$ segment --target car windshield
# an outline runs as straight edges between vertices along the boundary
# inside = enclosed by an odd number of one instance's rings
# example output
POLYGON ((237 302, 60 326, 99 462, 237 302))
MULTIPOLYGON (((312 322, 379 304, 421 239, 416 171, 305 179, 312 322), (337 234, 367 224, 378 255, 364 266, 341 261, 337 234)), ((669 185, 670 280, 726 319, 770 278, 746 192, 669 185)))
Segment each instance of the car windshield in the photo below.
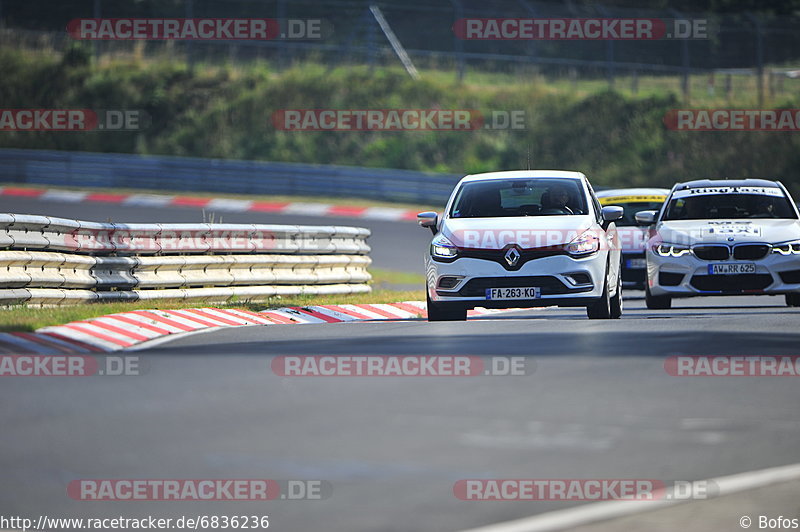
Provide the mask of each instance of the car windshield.
POLYGON ((691 189, 676 192, 671 199, 663 220, 729 219, 756 219, 760 218, 783 219, 796 219, 796 214, 789 201, 781 189, 774 187, 760 189, 757 193, 736 192, 730 190, 720 193, 708 193, 700 189, 691 189))
POLYGON ((451 218, 515 217, 520 216, 581 215, 589 213, 580 179, 519 179, 476 181, 463 184, 459 190, 450 212, 451 218))

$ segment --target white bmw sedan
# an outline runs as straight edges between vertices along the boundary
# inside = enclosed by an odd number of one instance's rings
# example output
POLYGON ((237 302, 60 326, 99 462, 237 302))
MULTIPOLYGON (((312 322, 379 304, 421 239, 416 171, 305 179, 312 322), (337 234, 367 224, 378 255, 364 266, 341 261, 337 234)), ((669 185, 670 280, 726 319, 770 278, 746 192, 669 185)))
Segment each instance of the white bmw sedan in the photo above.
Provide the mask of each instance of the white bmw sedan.
POLYGON ((623 209, 617 206, 601 207, 588 180, 581 172, 539 171, 498 172, 465 176, 456 186, 441 216, 433 212, 419 213, 418 220, 421 226, 430 228, 434 235, 425 257, 428 312, 428 321, 464 320, 468 309, 476 307, 493 308, 521 308, 556 305, 586 307, 588 316, 595 319, 619 318, 622 313, 621 278, 620 271, 621 255, 614 221, 622 217, 623 209))
POLYGON ((779 182, 757 179, 737 180, 698 180, 675 185, 660 211, 643 211, 636 214, 637 221, 654 224, 653 233, 646 251, 648 282, 646 289, 646 305, 652 309, 669 309, 673 297, 709 295, 784 294, 789 306, 800 306, 800 221, 796 205, 783 185, 779 182))

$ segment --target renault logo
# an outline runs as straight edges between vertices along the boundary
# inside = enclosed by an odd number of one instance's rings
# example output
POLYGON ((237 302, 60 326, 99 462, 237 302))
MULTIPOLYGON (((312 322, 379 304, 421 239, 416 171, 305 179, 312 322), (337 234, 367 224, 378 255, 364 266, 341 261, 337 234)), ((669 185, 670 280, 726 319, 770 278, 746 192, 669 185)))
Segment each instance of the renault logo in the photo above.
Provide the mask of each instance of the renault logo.
POLYGON ((513 267, 517 264, 521 256, 519 252, 516 247, 512 247, 508 249, 504 256, 505 260, 509 266, 513 267))

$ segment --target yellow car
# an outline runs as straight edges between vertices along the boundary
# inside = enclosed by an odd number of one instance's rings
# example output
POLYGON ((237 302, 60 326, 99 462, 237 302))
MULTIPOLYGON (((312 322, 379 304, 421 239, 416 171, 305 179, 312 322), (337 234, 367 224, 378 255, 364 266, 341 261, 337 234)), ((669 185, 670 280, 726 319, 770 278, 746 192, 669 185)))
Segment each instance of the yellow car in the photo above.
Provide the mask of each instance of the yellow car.
POLYGON ((645 254, 646 245, 648 238, 648 227, 638 224, 635 219, 635 213, 644 210, 660 210, 662 205, 669 193, 669 189, 657 188, 630 188, 599 191, 596 194, 601 206, 621 206, 624 212, 623 217, 615 222, 622 249, 622 278, 624 286, 635 288, 644 289, 647 276, 645 254))

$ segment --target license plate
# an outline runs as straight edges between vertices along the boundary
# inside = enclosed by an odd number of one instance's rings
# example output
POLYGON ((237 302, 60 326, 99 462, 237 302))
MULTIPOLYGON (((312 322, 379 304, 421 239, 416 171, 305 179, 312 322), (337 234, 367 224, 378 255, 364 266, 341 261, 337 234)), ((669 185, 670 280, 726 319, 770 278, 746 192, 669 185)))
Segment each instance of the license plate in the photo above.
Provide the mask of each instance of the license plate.
POLYGON ((719 263, 708 265, 708 271, 710 275, 726 274, 751 274, 756 272, 756 267, 755 263, 719 263))
POLYGON ((540 287, 525 287, 521 288, 490 288, 486 289, 486 300, 492 300, 525 299, 537 299, 541 297, 541 291, 540 287))
POLYGON ((646 259, 642 258, 634 258, 626 260, 626 267, 630 269, 645 269, 647 266, 646 259))

